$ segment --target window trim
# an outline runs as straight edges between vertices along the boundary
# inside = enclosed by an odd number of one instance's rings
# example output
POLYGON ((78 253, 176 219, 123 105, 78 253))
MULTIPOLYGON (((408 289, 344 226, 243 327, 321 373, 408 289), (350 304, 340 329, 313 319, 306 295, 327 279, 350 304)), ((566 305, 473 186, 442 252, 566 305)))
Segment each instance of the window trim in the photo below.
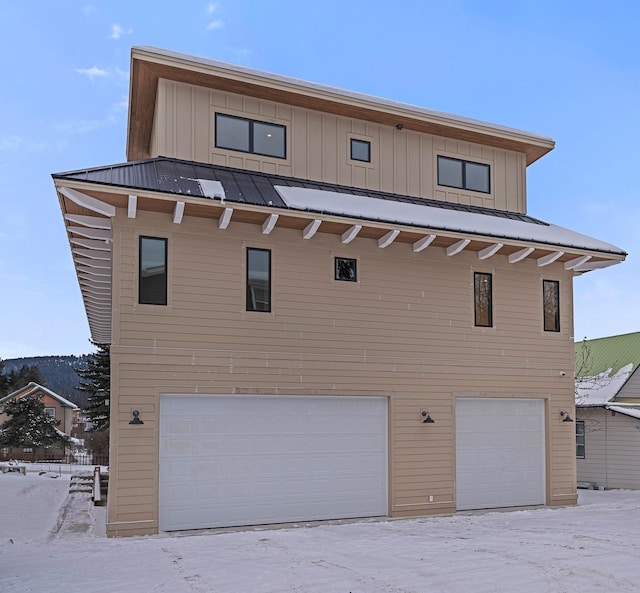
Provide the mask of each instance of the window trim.
POLYGON ((252 313, 271 313, 273 304, 272 301, 272 253, 271 249, 264 248, 246 247, 246 252, 245 261, 246 265, 245 276, 245 311, 252 313), (252 308, 249 306, 253 301, 249 279, 249 258, 251 252, 266 252, 268 255, 268 269, 267 288, 268 308, 264 309, 252 308))
POLYGON ((143 235, 139 235, 138 252, 138 304, 142 305, 163 306, 167 306, 168 302, 168 238, 164 237, 158 237, 143 235), (142 285, 143 281, 142 268, 142 245, 144 239, 163 241, 164 243, 164 302, 151 302, 148 300, 142 301, 142 285))
POLYGON ((354 137, 349 137, 349 160, 354 161, 360 163, 371 163, 371 141, 358 138, 354 137), (354 156, 354 143, 359 143, 367 146, 368 152, 368 159, 361 159, 354 156))
POLYGON ((473 283, 474 311, 474 323, 475 327, 490 328, 494 326, 493 309, 493 274, 488 272, 474 272, 473 283), (484 277, 488 278, 488 291, 487 314, 488 320, 487 324, 479 322, 480 312, 479 304, 478 300, 481 295, 478 290, 478 280, 480 277, 484 277))
POLYGON ((492 194, 491 173, 491 165, 488 163, 477 162, 439 154, 437 157, 436 169, 437 179, 437 185, 441 186, 484 194, 492 194), (462 177, 460 186, 445 184, 440 181, 440 163, 441 159, 456 161, 462 163, 462 177), (486 167, 488 172, 488 189, 486 190, 471 188, 467 186, 466 175, 466 170, 467 164, 486 167))
POLYGON ((214 145, 216 148, 249 154, 253 154, 270 158, 275 158, 283 160, 287 160, 287 125, 275 123, 269 121, 257 120, 245 117, 230 114, 222 112, 215 112, 214 119, 215 124, 214 135, 214 145), (218 117, 224 117, 248 122, 249 126, 249 149, 246 150, 220 145, 218 135, 218 117), (259 124, 281 128, 283 131, 283 156, 259 152, 254 149, 254 124, 259 124))
POLYGON ((576 420, 576 459, 586 459, 586 441, 585 420, 576 420), (583 432, 579 433, 579 427, 582 427, 582 431, 583 432), (579 454, 580 447, 582 451, 582 455, 579 454), (582 443, 579 442, 579 437, 581 437, 582 443))
POLYGON ((553 280, 543 279, 542 290, 542 300, 543 328, 545 332, 559 333, 561 331, 560 318, 560 280, 553 280), (547 324, 548 315, 547 314, 546 286, 555 286, 555 296, 553 316, 554 318, 554 322, 553 326, 547 324))
POLYGON ((334 256, 334 280, 340 282, 358 283, 358 263, 357 258, 353 258, 341 256, 334 256), (338 277, 338 264, 339 260, 344 261, 353 262, 354 276, 353 278, 342 278, 338 277))
POLYGON ((54 419, 56 418, 56 408, 54 407, 45 407, 44 410, 45 414, 50 417, 54 419))

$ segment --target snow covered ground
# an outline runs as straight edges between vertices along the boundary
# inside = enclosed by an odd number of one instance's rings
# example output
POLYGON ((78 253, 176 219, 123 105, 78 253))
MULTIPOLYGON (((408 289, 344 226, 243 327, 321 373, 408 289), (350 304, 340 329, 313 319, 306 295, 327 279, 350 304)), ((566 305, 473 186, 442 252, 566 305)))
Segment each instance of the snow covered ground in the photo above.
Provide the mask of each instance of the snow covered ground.
POLYGON ((369 521, 292 528, 227 531, 216 533, 109 539, 104 536, 104 508, 91 506, 87 495, 76 493, 67 496, 71 477, 50 472, 0 475, 0 592, 5 593, 205 593, 507 593, 640 592, 640 491, 581 491, 579 507, 480 513, 422 519, 369 521))

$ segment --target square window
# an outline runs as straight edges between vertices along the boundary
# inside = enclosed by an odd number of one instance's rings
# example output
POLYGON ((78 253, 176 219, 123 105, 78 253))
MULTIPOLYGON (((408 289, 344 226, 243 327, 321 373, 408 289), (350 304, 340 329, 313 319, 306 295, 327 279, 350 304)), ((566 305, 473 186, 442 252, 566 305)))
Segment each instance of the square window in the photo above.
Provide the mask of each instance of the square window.
POLYGON ((440 185, 463 189, 463 162, 459 160, 440 156, 438 158, 438 184, 440 185))
POLYGON ((253 145, 251 151, 252 153, 268 156, 273 156, 279 158, 285 158, 285 148, 286 144, 285 133, 285 126, 260 122, 253 122, 252 133, 253 145))
POLYGON ((237 117, 220 114, 216 114, 215 145, 217 147, 249 152, 250 148, 250 124, 249 120, 237 117))
POLYGON ((489 165, 470 162, 464 162, 465 176, 465 189, 486 193, 490 193, 489 165))
POLYGON ((247 270, 246 293, 246 311, 271 312, 271 251, 266 249, 247 248, 247 270))
POLYGON ((544 331, 560 332, 559 296, 559 281, 547 280, 543 280, 543 305, 544 331))
POLYGON ((492 318, 492 275, 489 273, 480 273, 476 272, 474 275, 474 311, 475 325, 481 327, 492 327, 493 323, 492 318))
POLYGON ((167 239, 161 238, 145 237, 141 236, 139 248, 139 304, 167 305, 167 239))
POLYGON ((55 418, 56 414, 54 413, 56 412, 55 408, 48 407, 44 409, 45 414, 48 416, 52 418, 55 418))
POLYGON ((351 160, 366 162, 371 162, 371 142, 352 138, 350 141, 350 156, 351 160))
POLYGON ((335 280, 351 282, 357 282, 357 259, 336 257, 335 260, 335 280))

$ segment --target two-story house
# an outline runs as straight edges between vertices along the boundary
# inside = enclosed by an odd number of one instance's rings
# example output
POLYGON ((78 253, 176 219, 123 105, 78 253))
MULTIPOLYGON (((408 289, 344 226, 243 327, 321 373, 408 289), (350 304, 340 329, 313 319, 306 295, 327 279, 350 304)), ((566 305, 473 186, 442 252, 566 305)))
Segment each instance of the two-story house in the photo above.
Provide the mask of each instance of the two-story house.
POLYGON ((555 146, 547 137, 329 87, 154 48, 133 48, 126 163, 53 175, 94 341, 111 344, 111 451, 107 530, 109 535, 148 534, 169 530, 377 516, 407 517, 472 509, 536 505, 563 505, 576 503, 574 425, 563 421, 574 414, 572 280, 575 275, 623 261, 621 248, 527 216, 526 169, 555 146))

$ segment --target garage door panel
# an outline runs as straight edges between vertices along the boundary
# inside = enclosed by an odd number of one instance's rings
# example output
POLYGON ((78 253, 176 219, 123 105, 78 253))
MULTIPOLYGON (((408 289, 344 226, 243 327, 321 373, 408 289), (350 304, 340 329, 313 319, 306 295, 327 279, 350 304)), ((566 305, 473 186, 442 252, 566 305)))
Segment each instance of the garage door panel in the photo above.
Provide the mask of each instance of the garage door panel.
POLYGON ((456 403, 456 505, 459 510, 545 504, 545 430, 544 399, 468 398, 457 398, 456 403))
POLYGON ((161 400, 160 455, 160 528, 164 530, 336 518, 387 515, 387 399, 378 397, 258 396, 182 396, 162 395, 161 400))

